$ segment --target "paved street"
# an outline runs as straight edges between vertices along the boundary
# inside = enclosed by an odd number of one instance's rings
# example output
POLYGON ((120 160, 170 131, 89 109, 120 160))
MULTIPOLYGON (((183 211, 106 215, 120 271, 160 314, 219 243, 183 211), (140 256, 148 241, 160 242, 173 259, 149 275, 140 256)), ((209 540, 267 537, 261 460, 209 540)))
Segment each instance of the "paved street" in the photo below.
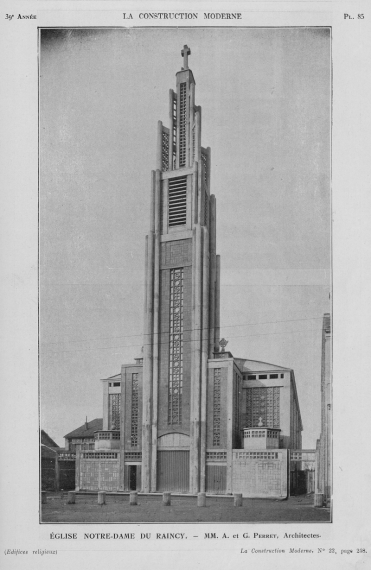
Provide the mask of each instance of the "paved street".
POLYGON ((263 499, 243 499, 243 507, 233 507, 233 497, 207 497, 206 507, 197 507, 197 500, 195 496, 172 496, 171 506, 163 506, 161 495, 138 495, 138 505, 134 506, 129 505, 129 495, 106 495, 106 504, 101 506, 97 502, 97 494, 76 494, 76 504, 67 504, 67 493, 52 493, 47 493, 47 503, 42 505, 42 511, 41 522, 116 522, 139 523, 156 522, 160 523, 171 522, 183 522, 187 523, 202 522, 211 522, 215 523, 230 522, 330 522, 330 509, 313 507, 313 495, 295 497, 291 497, 286 501, 263 499))

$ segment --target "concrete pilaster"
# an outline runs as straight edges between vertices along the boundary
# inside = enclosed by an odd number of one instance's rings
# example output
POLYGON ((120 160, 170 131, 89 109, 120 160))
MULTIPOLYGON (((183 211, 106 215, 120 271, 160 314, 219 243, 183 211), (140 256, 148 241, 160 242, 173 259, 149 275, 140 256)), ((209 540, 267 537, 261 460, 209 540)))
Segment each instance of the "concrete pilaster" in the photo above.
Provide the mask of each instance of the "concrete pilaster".
POLYGON ((121 372, 121 404, 120 427, 120 445, 119 468, 119 490, 125 490, 125 482, 124 478, 125 470, 125 438, 126 434, 125 431, 126 409, 126 388, 127 378, 126 369, 122 367, 121 372))
POLYGON ((194 179, 193 173, 191 176, 187 175, 187 182, 186 205, 186 228, 187 230, 191 230, 193 226, 192 220, 193 200, 193 177, 194 179))
POLYGON ((193 188, 192 189, 192 227, 197 223, 199 222, 198 217, 198 163, 196 159, 193 166, 192 184, 193 188))
POLYGON ((148 236, 146 236, 145 239, 145 259, 144 274, 145 278, 144 285, 144 319, 147 312, 147 287, 148 277, 147 273, 148 261, 148 236))
POLYGON ((210 307, 209 314, 209 358, 213 358, 213 354, 215 349, 215 316, 216 308, 215 304, 216 296, 216 204, 215 195, 210 195, 210 211, 209 224, 210 232, 209 236, 210 244, 210 273, 209 288, 210 292, 209 307, 210 307))
POLYGON ((163 128, 162 121, 158 121, 157 131, 157 135, 156 156, 156 168, 160 170, 162 170, 162 132, 163 128))
POLYGON ((209 147, 208 146, 206 150, 207 156, 207 166, 208 164, 207 173, 207 178, 206 182, 208 190, 210 191, 211 185, 210 187, 211 169, 211 148, 209 147))
POLYGON ((160 232, 160 208, 161 202, 160 198, 161 186, 161 170, 157 169, 155 173, 155 177, 154 198, 154 230, 156 234, 160 232))
POLYGON ((195 160, 197 160, 199 165, 198 170, 198 180, 197 203, 197 209, 198 211, 197 216, 197 220, 199 224, 201 224, 202 216, 202 191, 203 187, 202 182, 202 171, 201 148, 201 107, 199 106, 196 113, 195 118, 196 122, 195 123, 196 128, 195 135, 195 141, 196 145, 195 154, 195 160))
POLYGON ((195 276, 195 309, 194 313, 195 317, 194 326, 194 375, 191 388, 192 412, 191 420, 192 434, 190 448, 190 491, 196 494, 199 490, 199 456, 200 434, 200 400, 201 378, 201 338, 202 316, 202 238, 201 227, 198 223, 196 226, 196 243, 195 276))
POLYGON ((169 126, 170 124, 169 131, 169 171, 173 171, 173 104, 174 92, 171 88, 169 91, 169 126))
POLYGON ((232 459, 233 425, 233 359, 228 363, 227 374, 227 439, 227 471, 226 492, 227 494, 232 493, 232 459))
POLYGON ((152 390, 153 360, 152 340, 153 320, 153 293, 154 271, 154 235, 151 230, 148 237, 148 256, 147 279, 147 311, 145 317, 144 349, 143 370, 143 409, 142 432, 142 486, 143 492, 150 492, 150 471, 151 431, 151 412, 152 390))
POLYGON ((80 466, 81 458, 80 449, 76 447, 76 451, 75 470, 75 490, 78 491, 80 490, 80 482, 81 464, 80 466))
MULTIPOLYGON (((196 320, 195 311, 195 301, 196 267, 196 227, 194 227, 192 233, 192 280, 191 303, 192 326, 191 329, 191 362, 190 395, 190 442, 192 442, 194 437, 194 424, 192 420, 194 413, 193 387, 195 376, 195 368, 196 364, 195 355, 196 343, 195 338, 195 324, 196 320)), ((192 456, 192 447, 190 450, 190 459, 192 456)), ((190 479, 192 478, 191 471, 191 466, 190 469, 190 479)))
POLYGON ((194 114, 195 92, 195 84, 191 82, 190 87, 190 96, 189 119, 189 130, 190 134, 189 139, 189 166, 192 166, 193 158, 193 151, 194 153, 193 143, 192 130, 194 126, 194 114))
POLYGON ((158 393, 159 371, 159 317, 160 295, 160 200, 160 195, 161 175, 159 170, 157 170, 155 180, 155 232, 154 255, 154 284, 153 319, 153 365, 152 398, 152 406, 151 463, 151 482, 150 487, 152 492, 156 491, 157 457, 157 436, 158 414, 158 393))
POLYGON ((200 414, 201 418, 200 425, 200 488, 201 492, 205 492, 206 488, 206 429, 207 407, 207 369, 209 341, 209 276, 209 233, 206 227, 203 227, 203 265, 202 288, 202 352, 201 375, 201 409, 200 414))
POLYGON ((103 425, 102 423, 103 430, 108 430, 109 412, 109 383, 107 382, 103 382, 103 425))
POLYGON ((220 255, 216 255, 216 288, 215 311, 215 347, 219 349, 220 333, 220 255))
POLYGON ((201 158, 201 108, 199 107, 198 106, 195 115, 195 161, 199 162, 200 164, 201 158))
POLYGON ((55 491, 59 491, 60 489, 60 476, 59 461, 59 457, 57 453, 55 453, 55 491))
POLYGON ((163 189, 163 206, 162 204, 163 212, 163 227, 162 234, 164 235, 168 233, 168 192, 169 183, 168 179, 166 179, 162 181, 163 189))

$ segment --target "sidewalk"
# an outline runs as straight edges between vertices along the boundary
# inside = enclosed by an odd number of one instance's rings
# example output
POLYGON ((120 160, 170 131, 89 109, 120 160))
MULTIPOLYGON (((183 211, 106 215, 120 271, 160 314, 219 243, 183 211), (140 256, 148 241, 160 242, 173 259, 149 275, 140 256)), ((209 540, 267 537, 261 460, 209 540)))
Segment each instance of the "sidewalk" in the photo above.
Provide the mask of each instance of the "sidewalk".
POLYGON ((106 504, 101 506, 97 502, 97 494, 76 494, 76 504, 67 504, 67 492, 62 498, 60 493, 49 492, 47 496, 47 503, 42 505, 41 522, 77 523, 75 522, 98 523, 114 522, 119 523, 163 523, 170 522, 187 523, 262 522, 330 522, 331 517, 329 508, 314 508, 313 503, 313 495, 292 497, 285 501, 272 499, 243 499, 243 507, 233 507, 233 496, 223 497, 207 497, 206 507, 197 507, 197 499, 192 496, 172 496, 171 506, 163 506, 161 495, 138 495, 138 505, 134 506, 129 505, 129 495, 106 495, 106 504))

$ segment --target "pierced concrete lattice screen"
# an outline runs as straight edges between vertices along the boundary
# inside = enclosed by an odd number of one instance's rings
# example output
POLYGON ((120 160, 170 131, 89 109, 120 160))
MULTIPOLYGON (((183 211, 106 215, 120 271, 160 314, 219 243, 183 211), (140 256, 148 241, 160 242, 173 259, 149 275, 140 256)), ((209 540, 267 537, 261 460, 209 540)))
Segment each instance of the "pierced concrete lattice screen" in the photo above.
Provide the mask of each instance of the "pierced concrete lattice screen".
POLYGON ((180 109, 179 132, 179 166, 181 167, 186 165, 186 134, 187 114, 186 87, 186 83, 180 83, 180 109))
POLYGON ((251 388, 247 389, 246 408, 246 427, 259 427, 260 418, 264 427, 280 429, 280 387, 264 387, 262 388, 251 388))
POLYGON ((168 413, 168 423, 172 425, 182 424, 182 400, 183 378, 183 268, 178 268, 170 270, 170 350, 169 373, 168 413))
POLYGON ((125 461, 137 461, 141 462, 142 460, 142 453, 140 452, 125 452, 125 461))
POLYGON ((118 452, 113 452, 109 451, 103 452, 89 451, 85 451, 81 453, 81 458, 87 460, 87 459, 96 460, 104 459, 107 460, 117 460, 118 456, 118 452))
POLYGON ((138 374, 133 372, 132 377, 132 390, 131 413, 131 447, 138 447, 138 428, 139 406, 139 399, 138 378, 138 374))
POLYGON ((164 130, 162 130, 162 171, 168 171, 169 169, 169 133, 164 130))
POLYGON ((177 99, 175 94, 173 95, 172 116, 172 122, 173 126, 172 133, 172 168, 175 169, 176 167, 176 159, 177 137, 177 99))
POLYGON ((203 178, 205 185, 207 182, 207 154, 204 152, 201 153, 201 158, 203 173, 203 178))
POLYGON ((219 368, 214 369, 213 406, 213 446, 216 447, 220 446, 221 440, 221 377, 221 369, 219 368))
POLYGON ((115 429, 120 430, 120 420, 121 398, 121 394, 109 394, 109 429, 115 429))
POLYGON ((209 205, 208 207, 209 201, 208 196, 206 190, 204 192, 204 225, 207 226, 208 220, 208 215, 209 205))
POLYGON ((223 451, 217 451, 219 452, 212 451, 210 451, 206 453, 206 459, 207 461, 216 462, 214 461, 220 462, 218 461, 225 462, 227 459, 227 452, 223 451))

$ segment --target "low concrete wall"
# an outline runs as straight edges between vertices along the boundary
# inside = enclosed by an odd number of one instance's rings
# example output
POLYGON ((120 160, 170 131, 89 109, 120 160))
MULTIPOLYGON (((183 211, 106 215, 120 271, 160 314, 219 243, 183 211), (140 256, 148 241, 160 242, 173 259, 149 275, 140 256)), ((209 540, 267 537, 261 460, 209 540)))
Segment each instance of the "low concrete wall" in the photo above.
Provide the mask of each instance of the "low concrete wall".
POLYGON ((256 498, 286 498, 288 493, 288 463, 287 450, 281 449, 279 450, 251 450, 247 451, 241 450, 233 450, 232 467, 232 487, 233 493, 242 493, 243 497, 256 498))
POLYGON ((78 481, 76 481, 76 486, 79 490, 108 491, 119 491, 119 476, 120 452, 106 452, 102 451, 98 452, 86 451, 81 451, 77 460, 79 462, 78 477, 78 481))

